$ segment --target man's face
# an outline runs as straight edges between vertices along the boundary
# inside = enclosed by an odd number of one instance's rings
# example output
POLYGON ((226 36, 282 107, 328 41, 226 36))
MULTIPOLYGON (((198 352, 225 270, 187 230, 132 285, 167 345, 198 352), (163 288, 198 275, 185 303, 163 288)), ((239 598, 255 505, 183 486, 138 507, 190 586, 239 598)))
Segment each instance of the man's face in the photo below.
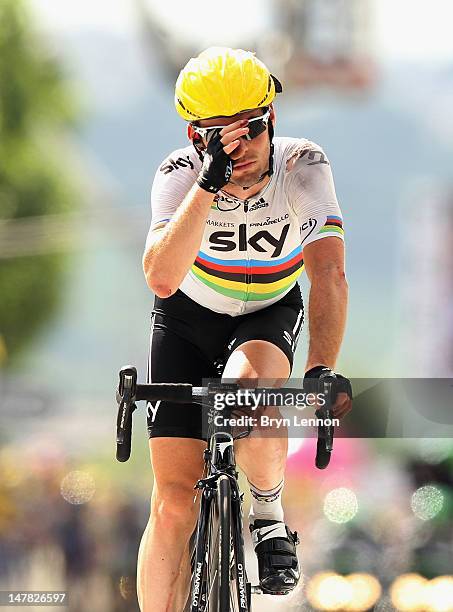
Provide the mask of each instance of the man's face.
MULTIPOLYGON (((256 183, 261 176, 268 170, 269 165, 270 143, 268 129, 267 127, 263 132, 251 140, 241 137, 239 146, 229 155, 233 161, 233 171, 230 182, 241 187, 247 187, 256 183)), ((208 128, 212 126, 228 126, 240 120, 246 120, 263 115, 263 109, 255 109, 237 114, 231 117, 220 117, 202 120, 198 122, 199 127, 208 128)), ((272 106, 269 119, 274 122, 275 116, 272 106)), ((202 143, 206 146, 206 141, 202 143)))

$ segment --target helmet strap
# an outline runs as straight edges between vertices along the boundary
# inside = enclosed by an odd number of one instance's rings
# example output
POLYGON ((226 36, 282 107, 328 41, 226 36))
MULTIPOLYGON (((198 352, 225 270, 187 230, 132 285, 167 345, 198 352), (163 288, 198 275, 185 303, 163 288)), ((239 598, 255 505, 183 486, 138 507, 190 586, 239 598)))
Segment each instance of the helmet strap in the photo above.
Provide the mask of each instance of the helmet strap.
POLYGON ((271 120, 269 120, 268 125, 268 129, 270 144, 269 165, 268 171, 267 174, 271 177, 273 173, 273 169, 274 147, 273 140, 274 134, 274 130, 273 125, 271 120))

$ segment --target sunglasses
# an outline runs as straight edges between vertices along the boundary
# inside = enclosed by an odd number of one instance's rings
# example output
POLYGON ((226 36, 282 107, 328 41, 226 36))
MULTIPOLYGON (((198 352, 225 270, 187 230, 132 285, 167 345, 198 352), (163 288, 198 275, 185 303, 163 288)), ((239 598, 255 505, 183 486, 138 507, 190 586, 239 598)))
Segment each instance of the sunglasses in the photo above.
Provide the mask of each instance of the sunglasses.
MULTIPOLYGON (((246 127, 249 127, 249 132, 242 137, 247 140, 251 140, 255 138, 265 131, 267 127, 270 115, 270 107, 263 115, 249 119, 246 127)), ((199 127, 193 124, 192 125, 193 131, 207 142, 209 141, 216 131, 223 129, 226 125, 218 126, 212 126, 205 128, 199 127)))

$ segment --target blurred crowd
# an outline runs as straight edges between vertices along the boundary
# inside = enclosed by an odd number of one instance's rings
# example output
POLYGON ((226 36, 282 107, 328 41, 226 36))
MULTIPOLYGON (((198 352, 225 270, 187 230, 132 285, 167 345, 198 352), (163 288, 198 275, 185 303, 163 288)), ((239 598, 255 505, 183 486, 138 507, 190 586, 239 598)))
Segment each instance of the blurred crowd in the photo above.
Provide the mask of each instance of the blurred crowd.
MULTIPOLYGON (((338 439, 330 468, 322 473, 313 467, 314 440, 307 440, 289 456, 286 484, 285 504, 289 524, 301 534, 304 583, 293 604, 297 610, 314 609, 307 597, 322 599, 322 580, 359 573, 382 594, 380 607, 384 611, 386 598, 398 576, 410 573, 427 580, 449 574, 453 565, 452 495, 452 451, 450 441, 430 440, 423 447, 420 440, 407 441, 405 450, 387 442, 338 439)), ((138 612, 136 593, 136 566, 139 543, 147 520, 149 493, 132 484, 126 493, 115 480, 115 475, 102 473, 96 463, 79 469, 63 457, 42 461, 5 446, 0 452, 0 588, 23 590, 68 590, 69 611, 112 612, 138 612)), ((280 610, 281 602, 265 600, 262 610, 280 610)), ((250 574, 254 580, 253 553, 248 542, 250 574)), ((333 606, 319 609, 343 609, 333 606)))
POLYGON ((0 463, 0 589, 29 590, 63 590, 68 592, 68 611, 119 612, 130 612, 138 610, 135 591, 135 578, 138 547, 146 520, 146 500, 133 495, 127 499, 123 492, 108 488, 96 490, 87 486, 94 481, 89 475, 79 471, 70 471, 69 465, 59 463, 55 465, 32 465, 17 456, 3 454, 0 463))

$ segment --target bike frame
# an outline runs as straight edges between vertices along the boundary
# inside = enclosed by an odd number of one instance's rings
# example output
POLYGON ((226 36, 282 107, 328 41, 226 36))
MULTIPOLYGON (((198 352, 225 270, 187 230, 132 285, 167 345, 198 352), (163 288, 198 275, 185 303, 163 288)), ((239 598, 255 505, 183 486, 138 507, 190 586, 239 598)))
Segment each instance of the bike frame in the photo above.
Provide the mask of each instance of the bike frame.
MULTIPOLYGON (((206 477, 199 480, 194 487, 202 490, 197 533, 197 541, 202 535, 203 531, 206 527, 206 522, 209 512, 209 503, 215 503, 215 498, 218 493, 217 489, 220 479, 224 478, 228 479, 231 494, 229 502, 231 541, 233 554, 229 564, 229 571, 234 570, 234 578, 236 585, 238 609, 244 612, 248 612, 251 608, 251 597, 252 587, 248 581, 245 566, 244 544, 242 522, 242 495, 239 488, 234 451, 234 440, 239 438, 233 438, 232 432, 226 428, 212 431, 209 440, 208 447, 204 452, 205 469, 206 477)), ((196 572, 193 571, 193 576, 191 588, 191 603, 190 612, 199 612, 210 609, 201 607, 198 591, 199 587, 196 580, 196 572)), ((196 567, 196 561, 192 557, 194 571, 196 567)))
MULTIPOLYGON (((205 567, 208 563, 213 538, 208 532, 209 522, 219 500, 219 485, 223 480, 222 488, 229 491, 226 511, 229 517, 228 548, 232 543, 233 555, 228 554, 228 569, 220 567, 220 598, 225 588, 225 580, 236 582, 238 610, 245 612, 251 611, 251 593, 263 593, 260 587, 252 587, 248 581, 245 566, 244 544, 242 522, 242 494, 239 489, 234 452, 234 440, 244 435, 233 438, 232 432, 226 427, 216 430, 212 424, 207 448, 204 452, 205 476, 196 482, 195 489, 201 489, 201 497, 196 539, 192 559, 192 576, 190 596, 184 612, 222 612, 231 610, 229 604, 215 610, 209 606, 210 591, 206 592, 206 575, 205 567)), ((198 403, 212 407, 212 398, 219 393, 240 390, 239 385, 214 382, 205 387, 194 387, 190 384, 154 383, 143 385, 137 384, 137 372, 134 366, 126 366, 120 370, 120 380, 117 392, 118 411, 117 424, 117 459, 122 462, 129 460, 131 448, 132 416, 138 400, 163 400, 181 403, 198 403)), ((318 426, 316 465, 320 470, 328 466, 333 446, 334 426, 318 426)), ((335 377, 330 375, 315 381, 315 387, 328 397, 327 405, 315 411, 318 417, 331 418, 332 387, 335 377)), ((220 524, 217 546, 222 546, 222 524, 220 524)), ((223 560, 225 560, 225 539, 223 539, 223 560)), ((285 392, 296 392, 301 390, 286 389, 285 392)), ((313 391, 313 382, 308 390, 313 391)), ((270 391, 268 388, 255 391, 270 391)))

